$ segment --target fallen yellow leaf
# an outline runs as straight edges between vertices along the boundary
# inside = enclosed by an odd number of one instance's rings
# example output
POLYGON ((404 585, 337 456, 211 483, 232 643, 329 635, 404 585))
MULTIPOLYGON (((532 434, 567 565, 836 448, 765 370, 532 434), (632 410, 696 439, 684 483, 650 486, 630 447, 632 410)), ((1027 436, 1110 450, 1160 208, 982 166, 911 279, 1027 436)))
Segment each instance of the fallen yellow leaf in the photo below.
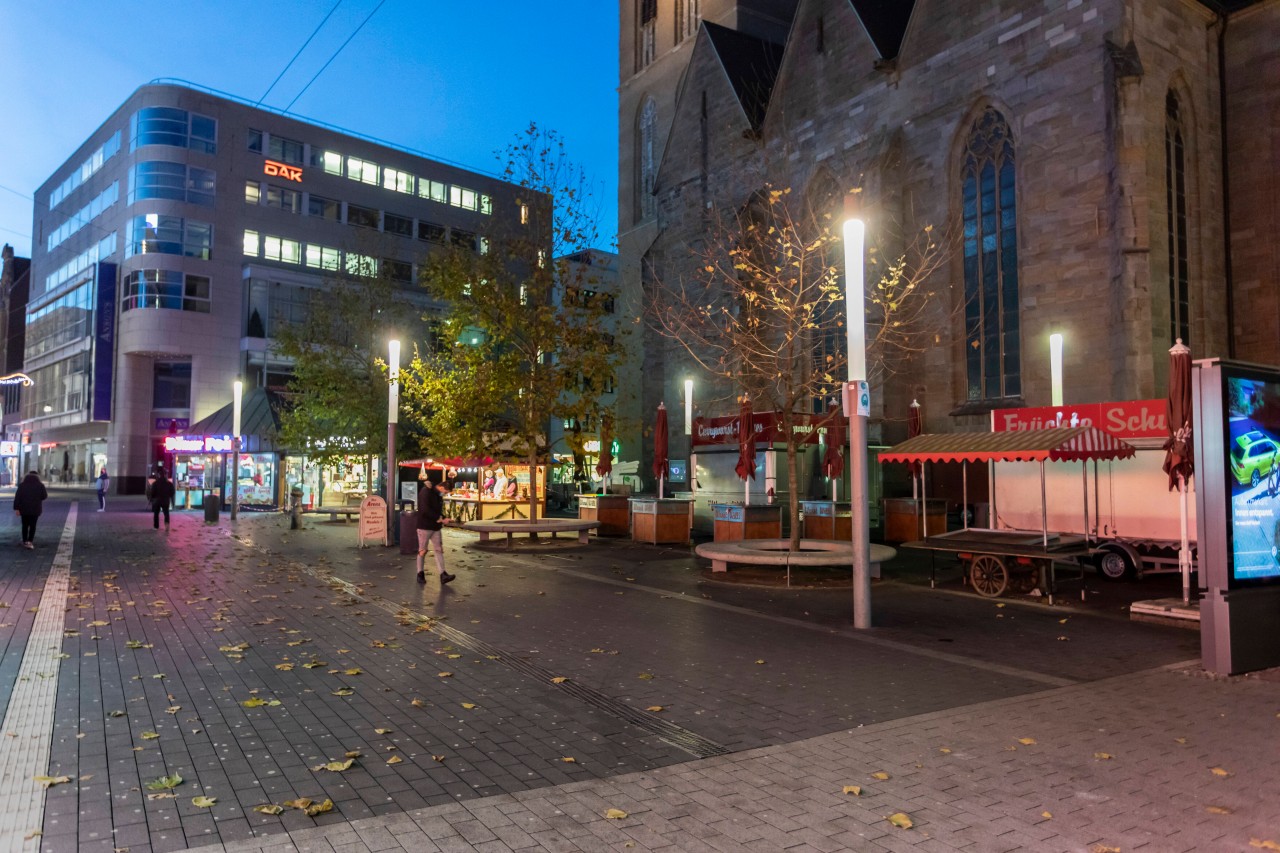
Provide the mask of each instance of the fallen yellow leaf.
POLYGON ((655 713, 664 711, 664 707, 659 705, 654 705, 646 708, 646 711, 655 713))
POLYGON ((1260 849, 1275 851, 1280 851, 1280 845, 1271 840, 1262 840, 1251 837, 1250 846, 1260 849))
POLYGON ((210 808, 216 803, 217 799, 216 797, 201 796, 192 797, 192 805, 198 808, 210 808))
POLYGON ((576 763, 576 759, 574 757, 570 757, 566 756, 561 758, 561 761, 565 763, 576 763))
POLYGON ((284 806, 300 810, 304 810, 310 806, 313 802, 310 798, 299 798, 297 799, 284 802, 284 806))
POLYGON ((614 808, 609 808, 604 814, 607 819, 618 820, 625 819, 630 816, 627 812, 614 808))
POLYGON ((1229 815, 1233 813, 1232 809, 1222 806, 1211 805, 1206 807, 1205 811, 1212 814, 1229 815))
POLYGON ((756 665, 763 665, 767 662, 763 659, 757 659, 755 662, 756 665))
POLYGON ((47 789, 55 785, 60 784, 67 783, 71 781, 70 777, 65 775, 57 776, 37 775, 32 779, 43 788, 47 789))
POLYGON ((140 734, 140 737, 144 740, 152 740, 157 739, 160 737, 159 733, 152 731, 145 731, 140 734))
POLYGON ((566 677, 558 676, 560 677, 553 677, 551 680, 552 683, 557 684, 563 683, 569 679, 566 677))
POLYGON ((465 709, 470 710, 474 709, 478 706, 472 703, 467 703, 465 702, 460 705, 465 709))
POLYGON ((355 758, 344 761, 330 761, 326 763, 314 766, 310 769, 314 771, 326 770, 332 772, 342 772, 350 768, 354 764, 355 758))
POLYGON ((453 673, 448 671, 443 671, 438 673, 438 677, 445 678, 452 677, 453 673))
POLYGON ((882 771, 878 771, 871 774, 872 777, 876 779, 881 781, 888 780, 891 776, 886 772, 882 771))
POLYGON ((322 803, 314 803, 304 809, 305 814, 311 816, 332 811, 334 805, 331 799, 326 798, 322 803))
POLYGON ((1097 752, 1093 754, 1095 758, 1101 760, 1110 760, 1115 756, 1105 752, 1097 752))
POLYGON ((849 795, 860 796, 862 792, 861 786, 851 785, 847 785, 842 787, 842 793, 849 795))
POLYGON ((432 757, 434 761, 440 762, 444 762, 446 757, 445 755, 434 755, 433 753, 432 757))
POLYGON ((939 748, 939 750, 942 754, 952 754, 952 749, 945 747, 939 748))
POLYGON ((385 735, 390 733, 394 730, 387 728, 378 728, 374 730, 376 734, 381 735, 385 735))
POLYGON ((894 826, 904 829, 910 829, 914 825, 909 816, 901 812, 892 814, 886 819, 894 826))
POLYGON ((262 805, 254 806, 252 810, 255 812, 270 815, 278 815, 284 812, 284 808, 275 804, 264 804, 262 805))
POLYGON ((1024 737, 1022 738, 1018 738, 1018 743, 1025 745, 1034 745, 1037 743, 1035 739, 1028 737, 1024 737))
POLYGON ((1052 813, 1048 811, 1044 811, 1041 816, 1047 819, 1052 819, 1053 817, 1052 813))
POLYGON ((392 756, 386 760, 386 764, 392 765, 402 763, 403 759, 399 756, 392 756))
POLYGON ((1233 774, 1220 767, 1214 767, 1210 768, 1210 772, 1214 775, 1220 777, 1227 777, 1233 774))
POLYGON ((1175 742, 1184 745, 1187 743, 1187 738, 1183 737, 1179 737, 1174 739, 1175 742))

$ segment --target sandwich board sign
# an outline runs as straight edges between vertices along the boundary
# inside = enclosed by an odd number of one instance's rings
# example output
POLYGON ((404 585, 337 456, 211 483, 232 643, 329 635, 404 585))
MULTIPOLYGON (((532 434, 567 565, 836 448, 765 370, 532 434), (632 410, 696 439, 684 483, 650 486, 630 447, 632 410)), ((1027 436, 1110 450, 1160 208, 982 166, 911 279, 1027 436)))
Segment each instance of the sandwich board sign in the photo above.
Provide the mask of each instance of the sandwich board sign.
POLYGON ((387 508, 385 502, 380 496, 370 495, 361 502, 358 527, 359 547, 366 547, 366 541, 376 541, 380 539, 384 547, 388 545, 387 508))

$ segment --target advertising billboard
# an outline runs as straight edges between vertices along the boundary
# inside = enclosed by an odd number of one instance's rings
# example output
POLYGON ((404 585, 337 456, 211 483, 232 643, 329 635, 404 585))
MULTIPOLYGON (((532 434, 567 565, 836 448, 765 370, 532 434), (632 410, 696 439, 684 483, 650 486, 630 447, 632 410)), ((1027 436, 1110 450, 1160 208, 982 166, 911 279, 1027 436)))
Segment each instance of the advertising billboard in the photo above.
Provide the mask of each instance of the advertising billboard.
POLYGON ((1280 374, 1223 364, 1223 447, 1226 482, 1224 491, 1229 497, 1228 523, 1230 587, 1247 586, 1280 579, 1280 374))

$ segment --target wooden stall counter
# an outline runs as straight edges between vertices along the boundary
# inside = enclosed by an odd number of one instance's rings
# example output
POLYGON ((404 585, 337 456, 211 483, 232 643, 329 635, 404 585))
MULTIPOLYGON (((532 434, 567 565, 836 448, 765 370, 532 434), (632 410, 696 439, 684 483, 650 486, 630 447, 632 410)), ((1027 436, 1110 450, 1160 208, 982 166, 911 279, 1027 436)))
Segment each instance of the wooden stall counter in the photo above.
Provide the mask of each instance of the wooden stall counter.
MULTIPOLYGON (((483 499, 471 497, 460 497, 451 495, 444 498, 445 514, 453 520, 463 522, 480 520, 521 519, 528 517, 529 500, 507 500, 483 499)), ((546 509, 545 500, 540 500, 538 508, 539 517, 545 517, 546 509)))
POLYGON ((601 525, 597 529, 597 535, 625 536, 630 533, 630 518, 629 497, 621 495, 608 495, 584 494, 578 496, 578 517, 582 520, 598 521, 601 525))
POLYGON ((813 539, 851 541, 852 537, 851 524, 851 504, 847 502, 817 501, 800 501, 803 517, 803 537, 813 539))
POLYGON ((747 539, 776 539, 782 536, 781 504, 747 505, 733 503, 723 504, 714 503, 711 505, 713 516, 713 540, 718 542, 725 541, 737 541, 747 539))
POLYGON ((655 544, 688 544, 690 540, 692 519, 691 514, 692 500, 683 499, 632 498, 629 500, 631 515, 631 536, 634 541, 655 544))

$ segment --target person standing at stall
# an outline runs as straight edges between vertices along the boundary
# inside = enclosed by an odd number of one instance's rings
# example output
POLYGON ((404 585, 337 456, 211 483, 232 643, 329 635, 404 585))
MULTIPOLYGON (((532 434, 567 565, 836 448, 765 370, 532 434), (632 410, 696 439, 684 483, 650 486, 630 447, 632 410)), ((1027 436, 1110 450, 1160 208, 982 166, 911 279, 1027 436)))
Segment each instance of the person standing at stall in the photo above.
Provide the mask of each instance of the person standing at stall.
POLYGON ((47 490, 34 470, 28 473, 23 481, 16 489, 14 500, 14 509, 21 519, 21 534, 22 548, 34 549, 34 535, 38 519, 42 512, 43 503, 48 497, 47 490))
POLYGON ((440 580, 442 586, 455 579, 455 575, 448 573, 445 568, 443 546, 442 527, 447 521, 444 515, 443 497, 451 489, 447 481, 433 485, 429 482, 420 487, 417 511, 417 534, 419 546, 416 559, 417 572, 416 577, 418 583, 425 584, 424 562, 428 544, 431 545, 440 580))
POLYGON ((157 469, 156 478, 151 487, 150 497, 153 514, 153 525, 155 529, 159 530, 159 521, 161 512, 163 512, 166 532, 170 527, 170 507, 175 494, 173 483, 167 478, 163 469, 157 469))
POLYGON ((109 486, 109 478, 107 470, 104 466, 96 479, 97 489, 97 494, 99 505, 98 512, 105 512, 105 500, 109 486))

